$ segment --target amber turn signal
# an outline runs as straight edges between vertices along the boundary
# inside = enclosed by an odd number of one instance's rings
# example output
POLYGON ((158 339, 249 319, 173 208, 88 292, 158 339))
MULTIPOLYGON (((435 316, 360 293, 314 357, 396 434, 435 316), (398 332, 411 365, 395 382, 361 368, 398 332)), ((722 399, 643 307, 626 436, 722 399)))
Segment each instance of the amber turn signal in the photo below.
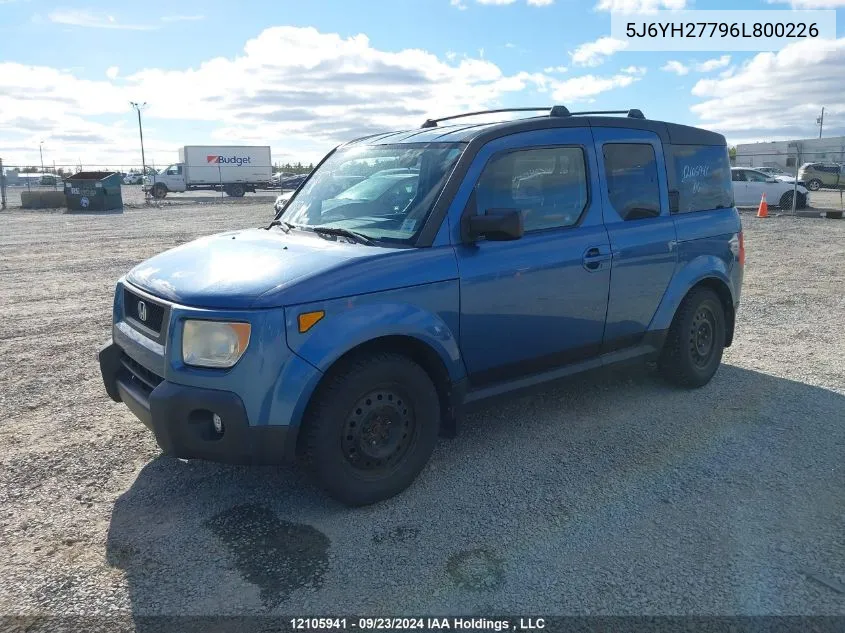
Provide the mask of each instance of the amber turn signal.
POLYGON ((298 316, 298 325, 300 333, 305 333, 309 330, 326 315, 324 311, 315 311, 313 312, 303 313, 298 316))

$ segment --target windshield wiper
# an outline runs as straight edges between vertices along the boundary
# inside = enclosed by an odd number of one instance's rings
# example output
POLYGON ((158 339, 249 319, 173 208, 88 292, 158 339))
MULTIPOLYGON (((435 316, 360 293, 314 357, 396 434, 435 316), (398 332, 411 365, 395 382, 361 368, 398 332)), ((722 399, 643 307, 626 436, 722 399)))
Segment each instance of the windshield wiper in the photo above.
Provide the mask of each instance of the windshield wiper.
POLYGON ((367 245, 374 245, 374 241, 362 234, 345 228, 337 227, 312 226, 307 228, 319 234, 348 237, 359 243, 367 245))
POLYGON ((286 221, 280 220, 273 220, 270 224, 268 228, 271 228, 275 226, 279 226, 286 233, 290 232, 290 230, 297 227, 297 225, 291 223, 286 221))

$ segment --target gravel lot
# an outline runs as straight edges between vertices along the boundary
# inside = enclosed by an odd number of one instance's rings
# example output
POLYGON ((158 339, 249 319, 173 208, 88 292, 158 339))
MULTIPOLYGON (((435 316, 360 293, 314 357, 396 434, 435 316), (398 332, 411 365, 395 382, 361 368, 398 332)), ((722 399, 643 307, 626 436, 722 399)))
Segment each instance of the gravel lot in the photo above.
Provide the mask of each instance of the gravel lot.
POLYGON ((441 442, 428 468, 405 495, 373 507, 351 511, 327 499, 297 468, 245 468, 161 458, 150 433, 122 406, 107 400, 94 354, 109 334, 113 282, 130 267, 151 255, 205 233, 266 223, 272 213, 267 203, 129 210, 109 216, 15 211, 0 212, 0 535, 0 613, 15 614, 384 614, 418 613, 637 614, 845 614, 845 303, 845 221, 775 216, 763 221, 744 213, 748 263, 735 343, 711 385, 694 392, 674 390, 642 366, 591 374, 519 399, 494 404, 468 417, 457 440, 441 442))

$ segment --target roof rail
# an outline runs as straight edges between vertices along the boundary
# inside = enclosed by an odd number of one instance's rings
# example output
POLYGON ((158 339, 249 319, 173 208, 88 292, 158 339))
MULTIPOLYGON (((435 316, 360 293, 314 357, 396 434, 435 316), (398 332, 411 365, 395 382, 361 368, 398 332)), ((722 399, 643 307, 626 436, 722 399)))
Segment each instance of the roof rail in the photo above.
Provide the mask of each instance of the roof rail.
POLYGON ((645 119, 645 117, 641 110, 637 109, 629 109, 627 110, 613 110, 591 111, 571 112, 570 115, 591 115, 614 114, 625 114, 629 118, 645 119))
POLYGON ((609 114, 626 114, 628 118, 646 119, 640 109, 618 110, 594 111, 570 112, 564 105, 554 105, 556 106, 507 108, 478 111, 444 117, 433 119, 427 119, 420 128, 424 129, 437 127, 439 122, 485 114, 489 114, 509 112, 533 112, 548 111, 548 117, 566 117, 578 115, 609 114))
POLYGON ((426 120, 421 127, 423 129, 437 127, 438 123, 444 121, 451 120, 484 114, 488 114, 508 112, 517 112, 548 111, 554 109, 549 106, 531 107, 509 108, 496 109, 479 111, 426 120))

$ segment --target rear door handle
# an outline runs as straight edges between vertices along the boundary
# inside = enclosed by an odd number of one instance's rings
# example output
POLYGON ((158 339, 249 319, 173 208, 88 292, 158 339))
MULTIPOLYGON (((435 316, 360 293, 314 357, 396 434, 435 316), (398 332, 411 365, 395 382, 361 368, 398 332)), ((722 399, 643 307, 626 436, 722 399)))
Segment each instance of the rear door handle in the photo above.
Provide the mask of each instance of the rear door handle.
POLYGON ((585 252, 583 256, 582 261, 584 268, 591 272, 599 270, 603 262, 610 261, 613 255, 609 252, 602 252, 602 247, 590 247, 585 252))

